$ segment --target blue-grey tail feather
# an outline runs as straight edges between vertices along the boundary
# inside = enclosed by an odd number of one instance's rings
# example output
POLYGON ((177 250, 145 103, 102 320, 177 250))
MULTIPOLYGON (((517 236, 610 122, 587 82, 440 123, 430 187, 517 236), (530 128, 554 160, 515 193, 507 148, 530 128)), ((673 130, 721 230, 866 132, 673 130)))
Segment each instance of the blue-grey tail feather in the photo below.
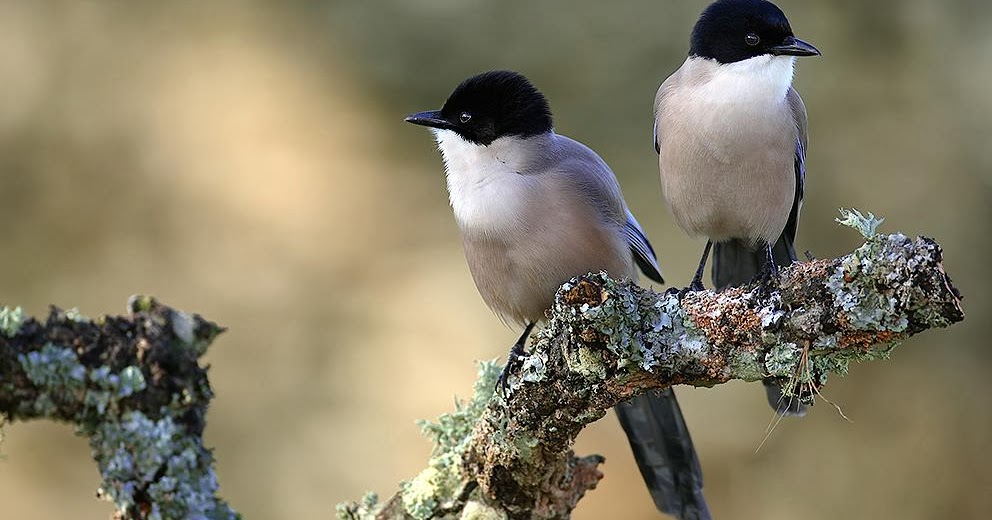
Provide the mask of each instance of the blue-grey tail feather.
POLYGON ((703 486, 702 471, 685 422, 673 391, 669 388, 662 391, 643 394, 616 406, 615 411, 626 433, 639 469, 658 509, 681 520, 712 520, 702 492, 703 486))
MULTIPOLYGON (((714 244, 712 255, 712 283, 717 290, 745 284, 753 280, 765 265, 767 256, 763 244, 755 246, 735 239, 714 244)), ((783 399, 779 381, 772 379, 764 381, 769 402, 772 408, 782 415, 797 416, 805 415, 807 407, 796 398, 783 399)), ((797 260, 791 237, 795 232, 792 226, 791 233, 787 232, 782 235, 773 247, 773 258, 779 267, 788 266, 797 260)))

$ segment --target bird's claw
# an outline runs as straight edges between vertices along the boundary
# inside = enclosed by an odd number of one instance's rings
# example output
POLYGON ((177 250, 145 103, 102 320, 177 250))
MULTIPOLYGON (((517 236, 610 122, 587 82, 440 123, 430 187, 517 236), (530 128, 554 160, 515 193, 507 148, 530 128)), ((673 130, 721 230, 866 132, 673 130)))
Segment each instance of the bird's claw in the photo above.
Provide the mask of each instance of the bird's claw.
POLYGON ((526 354, 523 345, 519 343, 513 346, 509 354, 507 362, 499 376, 496 386, 496 390, 506 396, 509 390, 509 376, 511 372, 522 366, 522 361, 526 354))

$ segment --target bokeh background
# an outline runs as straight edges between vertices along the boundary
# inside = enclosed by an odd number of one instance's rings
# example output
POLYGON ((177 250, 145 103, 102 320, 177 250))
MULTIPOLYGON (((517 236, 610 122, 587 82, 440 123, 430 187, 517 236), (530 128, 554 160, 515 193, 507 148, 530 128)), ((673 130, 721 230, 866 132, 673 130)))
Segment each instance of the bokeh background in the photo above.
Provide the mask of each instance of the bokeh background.
MULTIPOLYGON (((656 246, 670 282, 687 284, 703 242, 682 236, 661 202, 651 134, 651 105, 656 86, 683 61, 690 28, 706 2, 409 0, 298 2, 87 2, 67 1, 0 3, 0 300, 41 315, 50 302, 92 315, 121 312, 132 293, 146 293, 230 327, 208 355, 216 395, 206 435, 217 456, 222 493, 247 519, 332 518, 335 504, 371 489, 387 494, 422 467, 430 449, 413 422, 450 410, 453 395, 468 395, 475 375, 474 360, 501 357, 518 334, 492 316, 475 292, 446 200, 441 162, 427 130, 402 123, 404 114, 439 106, 458 81, 483 69, 514 68, 531 77, 551 99, 557 130, 594 147, 617 172, 630 205, 656 246)), ((710 389, 678 389, 707 477, 707 494, 716 518, 769 519, 989 518, 992 513, 992 368, 989 265, 992 188, 992 3, 977 0, 781 1, 797 33, 823 50, 822 58, 800 60, 796 82, 810 113, 808 193, 798 245, 822 257, 845 253, 860 243, 858 235, 833 223, 838 206, 862 208, 887 217, 882 230, 934 236, 946 249, 946 267, 967 297, 965 323, 908 340, 888 362, 856 367, 824 390, 852 421, 822 403, 804 420, 785 420, 756 452, 772 417, 758 385, 729 384, 710 389)), ((21 519, 108 518, 112 507, 93 498, 99 478, 85 443, 62 424, 7 424, 0 460, 0 517, 21 519)), ((604 453, 606 478, 580 505, 574 518, 657 518, 615 419, 610 415, 583 433, 577 451, 604 453)))

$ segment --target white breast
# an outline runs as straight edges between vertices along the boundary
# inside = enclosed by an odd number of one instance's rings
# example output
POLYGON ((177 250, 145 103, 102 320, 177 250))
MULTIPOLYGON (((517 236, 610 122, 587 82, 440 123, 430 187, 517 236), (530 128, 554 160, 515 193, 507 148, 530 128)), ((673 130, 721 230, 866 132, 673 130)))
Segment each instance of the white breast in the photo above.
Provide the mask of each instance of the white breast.
POLYGON ((764 143, 770 133, 777 138, 782 118, 788 113, 787 94, 793 78, 795 57, 764 55, 730 64, 718 64, 711 60, 699 60, 697 66, 706 70, 702 76, 708 78, 695 88, 685 90, 691 98, 684 100, 686 107, 692 107, 702 138, 711 144, 728 146, 726 153, 733 154, 740 148, 750 148, 764 143))
POLYGON ((707 236, 716 241, 732 238, 773 241, 781 232, 789 216, 795 192, 794 154, 797 128, 787 97, 793 75, 794 57, 767 55, 729 64, 693 57, 659 90, 657 132, 660 149, 659 162, 666 199, 679 225, 690 234, 707 236))
POLYGON ((487 147, 466 141, 451 130, 437 130, 435 136, 445 163, 449 200, 458 223, 462 229, 483 232, 501 232, 519 221, 534 178, 519 173, 525 166, 522 161, 527 145, 517 138, 505 137, 496 140, 487 147))

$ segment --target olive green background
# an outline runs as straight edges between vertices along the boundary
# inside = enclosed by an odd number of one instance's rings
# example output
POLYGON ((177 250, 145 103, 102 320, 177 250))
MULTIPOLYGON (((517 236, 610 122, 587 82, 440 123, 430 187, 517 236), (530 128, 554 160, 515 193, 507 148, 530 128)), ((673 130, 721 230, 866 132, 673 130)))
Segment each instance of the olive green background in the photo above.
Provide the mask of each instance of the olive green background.
MULTIPOLYGON (((217 456, 222 495, 249 519, 332 518, 334 505, 372 488, 386 494, 422 467, 430 449, 413 422, 451 409, 453 395, 469 393, 477 360, 502 357, 519 332, 505 327, 484 307, 467 272, 445 194, 441 162, 428 132, 402 122, 407 113, 438 107, 458 81, 483 69, 514 68, 529 76, 550 97, 558 131, 592 146, 613 167, 672 284, 687 284, 704 243, 681 234, 662 203, 651 137, 651 105, 656 87, 685 57, 688 32, 706 2, 667 2, 382 0, 363 2, 4 2, 0 12, 0 300, 42 315, 50 302, 92 315, 121 312, 130 293, 146 293, 230 327, 207 356, 216 393, 206 435, 217 456)), ((798 35, 820 47, 823 57, 799 60, 796 82, 811 115, 807 197, 798 246, 822 257, 844 254, 861 243, 857 234, 832 222, 838 207, 857 207, 886 217, 882 231, 932 235, 946 248, 946 267, 966 297, 966 322, 907 341, 888 362, 856 367, 823 391, 852 421, 822 402, 803 420, 784 420, 757 452, 772 415, 757 385, 678 390, 704 466, 711 509, 719 519, 881 519, 986 518, 992 515, 992 432, 989 271, 992 182, 992 3, 916 0, 781 3, 798 35)), ((21 519, 108 518, 113 508, 93 498, 99 478, 85 442, 63 424, 7 424, 0 452, 0 517, 21 519)), ((657 518, 615 419, 609 416, 582 433, 577 451, 604 453, 606 477, 576 510, 575 519, 657 518)))

